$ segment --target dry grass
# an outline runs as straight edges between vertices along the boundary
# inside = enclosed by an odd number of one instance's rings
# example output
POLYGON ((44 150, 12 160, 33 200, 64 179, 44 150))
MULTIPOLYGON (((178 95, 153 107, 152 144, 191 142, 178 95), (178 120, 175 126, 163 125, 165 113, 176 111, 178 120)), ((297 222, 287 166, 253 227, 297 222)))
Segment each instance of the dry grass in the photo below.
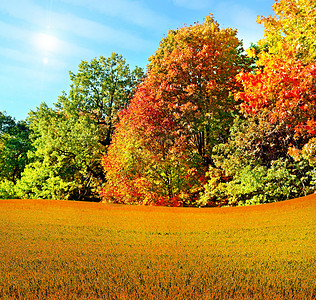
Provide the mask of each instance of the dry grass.
POLYGON ((109 205, 92 203, 40 200, 0 200, 0 299, 316 299, 315 244, 316 196, 312 195, 305 198, 258 206, 249 207, 200 209, 109 205))

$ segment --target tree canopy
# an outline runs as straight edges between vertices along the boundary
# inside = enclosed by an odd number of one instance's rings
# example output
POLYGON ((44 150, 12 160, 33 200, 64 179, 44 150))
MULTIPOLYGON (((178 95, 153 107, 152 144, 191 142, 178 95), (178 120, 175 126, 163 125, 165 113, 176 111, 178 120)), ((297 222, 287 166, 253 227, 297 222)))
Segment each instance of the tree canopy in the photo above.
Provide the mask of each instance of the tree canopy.
POLYGON ((304 0, 279 0, 273 6, 276 16, 259 17, 257 21, 265 26, 265 38, 259 42, 259 47, 254 47, 247 52, 256 58, 256 69, 250 72, 244 71, 236 76, 243 89, 235 94, 235 99, 239 102, 244 121, 236 123, 231 129, 231 135, 228 142, 217 146, 214 156, 215 166, 210 167, 209 175, 210 179, 201 198, 202 203, 220 203, 233 205, 240 204, 255 204, 287 199, 304 195, 315 190, 315 168, 313 167, 315 159, 316 94, 315 35, 315 23, 316 5, 314 1, 304 0))
POLYGON ((314 0, 279 0, 274 3, 273 8, 275 15, 266 17, 258 17, 258 23, 263 24, 265 29, 264 34, 264 38, 258 43, 262 45, 266 44, 270 53, 287 56, 290 51, 296 59, 299 59, 303 64, 315 61, 316 57, 316 39, 315 41, 316 29, 315 23, 316 17, 316 4, 314 0))
POLYGON ((236 36, 236 31, 229 28, 222 30, 212 16, 208 16, 203 24, 198 23, 172 31, 162 40, 155 55, 151 57, 147 75, 143 82, 138 88, 129 106, 121 115, 121 120, 108 154, 103 160, 108 183, 104 189, 104 197, 119 202, 137 202, 176 205, 193 205, 204 183, 206 170, 211 162, 212 147, 217 143, 226 139, 229 131, 229 126, 238 110, 232 94, 239 88, 235 77, 242 68, 248 68, 248 61, 242 53, 241 43, 236 36))
POLYGON ((41 198, 85 200, 100 200, 119 203, 183 206, 245 205, 272 202, 301 196, 313 192, 316 188, 316 67, 315 32, 316 4, 311 0, 277 0, 273 6, 275 16, 258 17, 258 22, 264 25, 264 38, 244 51, 235 29, 221 28, 210 14, 202 22, 169 31, 166 37, 162 39, 157 50, 149 59, 146 75, 138 66, 131 70, 123 57, 114 53, 109 58, 101 57, 89 61, 82 61, 76 73, 70 72, 71 85, 68 93, 63 92, 52 108, 43 102, 36 110, 31 111, 27 120, 18 122, 4 113, 0 113, 0 197, 41 198))
POLYGON ((26 164, 28 164, 29 160, 27 156, 27 152, 32 148, 29 138, 30 131, 28 125, 25 121, 20 121, 16 122, 11 116, 9 116, 4 112, 0 112, 0 181, 5 179, 14 183, 21 177, 21 173, 23 170, 26 164))
POLYGON ((114 127, 118 120, 117 113, 127 106, 137 84, 143 75, 141 69, 137 67, 131 71, 124 58, 120 55, 113 53, 109 58, 102 57, 94 59, 90 62, 83 61, 80 65, 77 74, 70 72, 71 86, 68 94, 63 92, 52 109, 44 103, 30 114, 29 120, 32 131, 32 138, 35 149, 31 155, 33 162, 27 166, 18 185, 19 196, 29 198, 56 198, 86 200, 98 200, 100 188, 104 182, 104 175, 100 164, 101 156, 107 153, 107 148, 111 141, 114 127))

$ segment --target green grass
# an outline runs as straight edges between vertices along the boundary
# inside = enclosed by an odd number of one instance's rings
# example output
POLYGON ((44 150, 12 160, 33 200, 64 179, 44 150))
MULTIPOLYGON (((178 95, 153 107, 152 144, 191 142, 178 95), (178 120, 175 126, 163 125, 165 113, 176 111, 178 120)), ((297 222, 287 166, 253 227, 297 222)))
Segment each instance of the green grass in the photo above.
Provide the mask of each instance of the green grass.
POLYGON ((316 239, 316 195, 305 198, 258 206, 230 208, 176 208, 112 205, 92 203, 40 200, 0 200, 0 299, 316 299, 316 273, 315 269, 316 239))

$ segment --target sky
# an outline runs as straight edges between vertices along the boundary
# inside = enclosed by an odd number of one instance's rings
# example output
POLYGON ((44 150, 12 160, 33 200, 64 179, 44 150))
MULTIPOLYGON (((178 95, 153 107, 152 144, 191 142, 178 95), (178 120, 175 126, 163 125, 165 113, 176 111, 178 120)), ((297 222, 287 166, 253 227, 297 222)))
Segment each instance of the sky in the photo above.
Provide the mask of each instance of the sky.
POLYGON ((149 58, 157 50, 160 40, 167 35, 169 29, 175 29, 198 22, 202 23, 207 15, 211 13, 222 28, 232 28, 237 29, 239 38, 243 40, 244 48, 248 48, 251 42, 255 43, 263 37, 263 26, 256 23, 256 19, 258 15, 268 16, 273 14, 272 6, 275 0, 91 0, 0 0, 0 111, 4 112, 18 120, 24 120, 30 111, 35 109, 44 101, 51 107, 56 102, 63 91, 68 92, 70 84, 69 71, 76 73, 81 60, 89 61, 94 58, 101 56, 108 57, 113 52, 123 55, 132 70, 136 65, 145 68, 149 58))

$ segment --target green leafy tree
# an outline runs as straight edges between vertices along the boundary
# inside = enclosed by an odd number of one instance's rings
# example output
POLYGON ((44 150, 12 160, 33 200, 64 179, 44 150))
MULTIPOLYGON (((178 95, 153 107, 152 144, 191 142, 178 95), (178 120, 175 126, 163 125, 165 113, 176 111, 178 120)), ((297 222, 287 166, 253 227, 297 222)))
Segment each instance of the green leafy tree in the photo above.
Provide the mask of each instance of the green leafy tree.
POLYGON ((2 137, 5 133, 11 132, 9 131, 13 129, 12 128, 16 125, 15 119, 10 116, 7 115, 6 112, 0 112, 0 133, 2 137))
MULTIPOLYGON (((71 89, 68 96, 71 100, 71 105, 76 106, 78 111, 82 114, 88 117, 95 122, 103 133, 103 137, 100 141, 102 145, 109 146, 113 135, 115 125, 118 121, 118 112, 127 107, 138 83, 140 82, 144 75, 142 68, 138 67, 131 71, 123 56, 113 53, 110 57, 106 58, 102 57, 94 59, 90 62, 82 61, 76 74, 70 71, 70 78, 72 82, 71 89)), ((67 105, 60 101, 61 106, 67 105)))
POLYGON ((30 132, 28 125, 25 121, 20 121, 16 122, 13 118, 7 115, 3 112, 0 112, 0 181, 5 179, 15 184, 18 179, 20 178, 21 174, 29 160, 27 156, 27 152, 31 149, 31 142, 29 138, 30 132))
POLYGON ((213 155, 214 166, 211 166, 208 173, 208 182, 205 186, 205 190, 202 194, 200 200, 200 205, 207 205, 211 206, 224 205, 243 205, 256 204, 279 201, 306 195, 314 191, 315 187, 315 169, 308 164, 307 160, 296 162, 289 156, 287 150, 289 146, 301 142, 294 138, 294 130, 285 126, 271 124, 270 122, 249 116, 245 119, 237 118, 232 126, 230 137, 227 143, 214 146, 213 155))
POLYGON ((69 73, 72 83, 68 95, 64 92, 58 99, 53 108, 49 108, 46 104, 42 104, 37 110, 30 113, 29 121, 33 133, 32 137, 35 150, 31 155, 34 162, 27 167, 20 181, 17 186, 20 197, 37 198, 56 198, 82 200, 99 200, 99 191, 104 181, 104 174, 100 162, 101 156, 107 153, 107 148, 111 141, 114 127, 118 120, 117 114, 128 104, 138 82, 142 77, 142 70, 136 67, 132 72, 121 55, 113 54, 108 58, 101 57, 98 59, 94 59, 89 63, 85 61, 81 63, 77 74, 69 73))
POLYGON ((224 182, 219 169, 211 168, 209 173, 210 179, 200 200, 202 205, 250 205, 281 201, 303 196, 313 192, 316 188, 315 181, 315 168, 311 168, 306 161, 295 162, 290 159, 279 159, 271 162, 269 167, 258 164, 252 165, 240 166, 237 171, 231 179, 224 182))

